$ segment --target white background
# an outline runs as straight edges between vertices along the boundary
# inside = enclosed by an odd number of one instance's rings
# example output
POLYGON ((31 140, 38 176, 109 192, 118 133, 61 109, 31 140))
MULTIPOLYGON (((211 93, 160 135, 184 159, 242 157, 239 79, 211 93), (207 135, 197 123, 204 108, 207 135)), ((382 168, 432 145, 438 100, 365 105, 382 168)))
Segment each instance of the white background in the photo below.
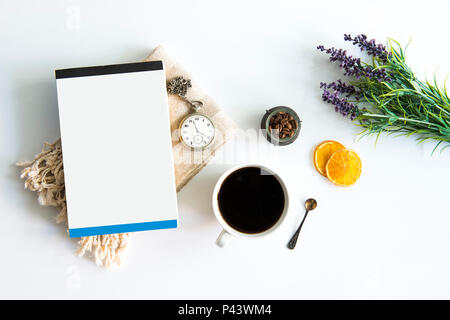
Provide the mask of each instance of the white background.
POLYGON ((0 8, 0 216, 0 298, 147 298, 154 299, 257 298, 280 299, 323 298, 450 298, 450 204, 448 200, 450 175, 450 149, 430 156, 433 144, 416 145, 414 139, 381 136, 376 148, 373 139, 356 140, 358 129, 321 101, 319 82, 340 78, 340 72, 315 47, 320 44, 350 47, 343 39, 343 33, 364 33, 383 42, 389 36, 405 44, 412 38, 407 61, 422 78, 438 69, 438 78, 443 79, 450 70, 447 35, 449 3, 445 1, 352 1, 317 1, 219 1, 1 1, 0 8), (38 206, 35 193, 24 190, 14 161, 33 158, 44 142, 56 140, 59 135, 54 69, 60 68, 141 61, 157 44, 164 44, 243 129, 257 128, 265 109, 277 105, 287 105, 296 109, 303 121, 301 136, 293 145, 277 149, 281 162, 280 173, 287 175, 295 205, 282 228, 265 240, 235 240, 225 249, 218 249, 213 242, 221 229, 213 216, 210 199, 215 182, 224 170, 255 155, 245 154, 230 163, 209 165, 178 194, 180 229, 143 232, 134 235, 125 265, 110 272, 96 266, 90 258, 79 258, 74 255, 76 241, 68 238, 64 226, 54 224, 55 209, 38 206), (359 152, 363 162, 361 181, 351 188, 336 188, 314 170, 311 159, 314 146, 326 139, 335 139, 359 152), (286 244, 303 212, 299 207, 308 196, 318 199, 318 208, 308 217, 295 252, 286 249, 286 244))

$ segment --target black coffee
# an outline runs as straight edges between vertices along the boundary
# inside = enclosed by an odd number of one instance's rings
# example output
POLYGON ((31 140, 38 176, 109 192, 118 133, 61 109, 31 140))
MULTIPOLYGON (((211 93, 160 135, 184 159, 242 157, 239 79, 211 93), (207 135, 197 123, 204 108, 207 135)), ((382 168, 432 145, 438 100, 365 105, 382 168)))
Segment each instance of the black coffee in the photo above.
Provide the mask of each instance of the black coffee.
POLYGON ((275 176, 257 167, 245 167, 237 170, 230 174, 223 182, 218 195, 218 203, 221 214, 225 221, 233 228, 241 232, 252 234, 262 232, 272 227, 279 219, 283 212, 285 204, 285 199, 284 192, 280 183, 275 176))

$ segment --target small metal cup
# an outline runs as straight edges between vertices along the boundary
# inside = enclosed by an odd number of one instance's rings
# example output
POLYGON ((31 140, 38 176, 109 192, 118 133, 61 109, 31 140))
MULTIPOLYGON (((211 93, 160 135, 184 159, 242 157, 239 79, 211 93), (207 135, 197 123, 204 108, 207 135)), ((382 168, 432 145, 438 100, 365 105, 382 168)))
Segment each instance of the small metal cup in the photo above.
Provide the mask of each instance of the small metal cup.
POLYGON ((299 117, 296 112, 292 109, 286 106, 278 106, 265 111, 266 112, 261 121, 261 126, 262 132, 266 139, 271 143, 275 145, 283 146, 288 145, 294 142, 298 138, 301 127, 301 122, 299 117), (298 125, 292 137, 287 137, 282 139, 277 136, 279 135, 273 135, 269 127, 269 122, 272 117, 279 112, 284 112, 294 117, 298 125))

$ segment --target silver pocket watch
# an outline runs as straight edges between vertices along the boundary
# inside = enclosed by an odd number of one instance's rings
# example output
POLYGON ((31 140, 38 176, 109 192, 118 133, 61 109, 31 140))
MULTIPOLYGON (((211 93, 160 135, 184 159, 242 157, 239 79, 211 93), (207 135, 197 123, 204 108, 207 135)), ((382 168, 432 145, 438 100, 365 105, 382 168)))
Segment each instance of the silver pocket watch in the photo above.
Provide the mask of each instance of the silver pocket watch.
POLYGON ((192 150, 203 150, 209 147, 213 143, 216 134, 215 125, 211 119, 200 111, 203 105, 202 101, 192 101, 186 98, 187 89, 191 87, 191 81, 180 77, 176 77, 167 82, 167 90, 169 94, 176 94, 190 105, 192 111, 181 120, 179 127, 179 139, 184 145, 192 150))

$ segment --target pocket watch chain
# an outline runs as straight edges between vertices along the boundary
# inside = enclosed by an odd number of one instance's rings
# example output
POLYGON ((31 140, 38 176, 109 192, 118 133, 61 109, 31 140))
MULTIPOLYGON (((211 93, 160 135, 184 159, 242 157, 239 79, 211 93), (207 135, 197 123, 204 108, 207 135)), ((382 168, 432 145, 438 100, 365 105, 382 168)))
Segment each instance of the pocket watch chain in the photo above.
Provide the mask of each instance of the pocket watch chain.
POLYGON ((186 98, 186 94, 189 88, 192 87, 190 79, 185 79, 180 76, 176 76, 178 77, 173 78, 169 81, 168 81, 166 85, 168 94, 173 94, 178 96, 188 103, 189 103, 194 112, 198 112, 204 104, 200 101, 192 101, 186 98))

